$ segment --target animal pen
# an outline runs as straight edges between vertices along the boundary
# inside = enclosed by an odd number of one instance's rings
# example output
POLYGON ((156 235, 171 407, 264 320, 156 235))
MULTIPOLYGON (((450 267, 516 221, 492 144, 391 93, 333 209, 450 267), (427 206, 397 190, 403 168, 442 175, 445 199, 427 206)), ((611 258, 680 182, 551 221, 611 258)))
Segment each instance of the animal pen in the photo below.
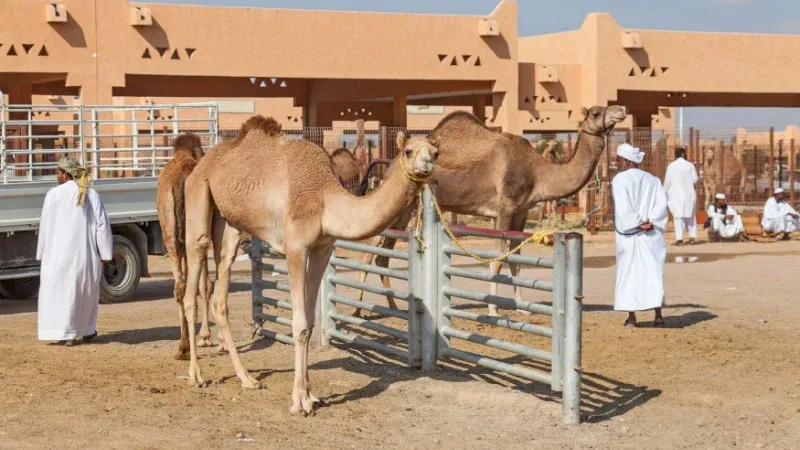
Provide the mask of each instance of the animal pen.
MULTIPOLYGON (((542 269, 551 274, 550 280, 495 274, 488 271, 463 268, 453 260, 474 255, 483 258, 498 258, 502 253, 467 248, 452 239, 437 215, 429 189, 424 188, 422 229, 418 237, 414 231, 385 230, 383 236, 408 241, 408 250, 389 250, 358 242, 337 241, 320 287, 317 328, 323 345, 335 344, 363 347, 389 355, 413 368, 432 369, 440 362, 471 364, 526 380, 548 384, 553 391, 562 392, 564 423, 575 424, 580 422, 582 290, 582 235, 575 233, 562 233, 555 236, 552 258, 511 255, 506 261, 517 265, 542 269), (523 301, 464 288, 458 280, 477 280, 547 292, 551 300, 549 304, 523 301), (470 322, 504 328, 550 340, 549 348, 536 348, 462 329, 470 322), (478 314, 470 310, 490 305, 529 312, 550 321, 550 326, 478 314), (354 271, 387 276, 399 282, 399 287, 388 288, 360 282, 349 276, 354 271), (406 304, 406 308, 396 310, 352 296, 353 290, 394 298, 406 304), (390 258, 398 263, 385 268, 361 263, 346 255, 353 252, 375 254, 390 258), (343 306, 358 308, 379 315, 368 319, 348 315, 343 306), (477 346, 485 351, 479 353, 469 350, 477 346), (498 356, 498 350, 515 356, 498 356)), ((254 239, 251 247, 253 323, 259 335, 291 345, 292 304, 278 299, 274 292, 290 293, 289 284, 283 281, 265 279, 264 274, 280 277, 288 274, 286 267, 279 262, 282 257, 264 243, 254 239)), ((458 239, 473 236, 517 242, 529 238, 529 234, 453 226, 449 231, 458 239)))

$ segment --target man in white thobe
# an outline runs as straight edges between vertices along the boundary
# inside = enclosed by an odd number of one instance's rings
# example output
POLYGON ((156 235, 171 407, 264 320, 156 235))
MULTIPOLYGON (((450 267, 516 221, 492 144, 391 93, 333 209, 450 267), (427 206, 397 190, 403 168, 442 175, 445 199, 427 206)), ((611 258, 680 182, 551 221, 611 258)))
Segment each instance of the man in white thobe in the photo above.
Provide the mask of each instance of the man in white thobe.
POLYGON ((696 208, 696 199, 695 184, 699 179, 695 166, 685 158, 687 151, 683 148, 676 148, 674 161, 668 165, 665 176, 664 187, 667 194, 669 209, 673 217, 675 232, 675 240, 674 245, 678 246, 683 245, 684 226, 689 230, 689 244, 695 244, 697 236, 697 228, 695 212, 696 208))
POLYGON ((714 242, 718 242, 722 239, 728 239, 738 237, 739 241, 747 240, 744 231, 743 221, 741 217, 732 206, 728 205, 724 194, 718 193, 715 197, 715 202, 709 205, 707 212, 708 214, 708 221, 706 222, 709 239, 714 242))
POLYGON ((88 341, 95 337, 101 278, 104 264, 113 258, 113 238, 104 205, 96 192, 89 187, 90 179, 84 168, 73 158, 61 158, 58 164, 57 177, 59 185, 48 192, 45 198, 39 229, 37 260, 41 261, 41 281, 38 299, 38 339, 46 341, 58 341, 62 344, 71 345, 79 338, 88 341))
POLYGON ((664 234, 668 221, 668 210, 666 193, 658 178, 637 168, 644 158, 644 153, 628 144, 621 144, 617 150, 617 165, 620 171, 613 179, 612 188, 615 212, 616 246, 616 256, 617 262, 614 310, 629 311, 629 316, 623 325, 631 327, 637 326, 635 311, 655 309, 654 326, 664 326, 664 321, 661 310, 664 300, 664 266, 666 258, 666 245, 664 234))
POLYGON ((765 204, 763 212, 761 225, 764 232, 771 233, 775 235, 776 240, 789 240, 791 233, 795 232, 800 225, 800 216, 797 211, 786 201, 784 189, 780 188, 775 189, 773 197, 770 197, 765 204))

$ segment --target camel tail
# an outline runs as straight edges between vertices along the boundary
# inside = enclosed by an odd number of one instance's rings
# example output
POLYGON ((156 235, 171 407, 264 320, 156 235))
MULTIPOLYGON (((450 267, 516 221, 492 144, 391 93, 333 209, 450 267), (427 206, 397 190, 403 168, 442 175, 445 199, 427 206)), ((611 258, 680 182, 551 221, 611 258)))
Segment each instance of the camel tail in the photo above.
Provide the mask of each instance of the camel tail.
POLYGON ((175 232, 175 246, 177 257, 183 261, 183 267, 186 267, 187 260, 186 249, 186 227, 184 187, 185 179, 181 179, 176 185, 172 187, 172 192, 174 208, 175 232))
POLYGON ((364 176, 359 185, 356 191, 356 196, 364 196, 369 186, 369 182, 370 174, 374 167, 381 165, 384 166, 390 166, 393 160, 383 159, 378 159, 370 163, 365 172, 364 176))

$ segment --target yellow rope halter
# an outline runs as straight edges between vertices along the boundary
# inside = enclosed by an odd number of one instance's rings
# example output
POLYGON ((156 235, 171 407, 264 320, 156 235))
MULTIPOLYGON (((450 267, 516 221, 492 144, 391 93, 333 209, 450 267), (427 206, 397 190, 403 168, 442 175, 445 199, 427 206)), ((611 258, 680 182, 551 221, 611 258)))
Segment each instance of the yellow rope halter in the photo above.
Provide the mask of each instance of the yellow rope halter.
MULTIPOLYGON (((553 232, 541 231, 535 232, 531 236, 524 240, 517 246, 498 257, 492 258, 484 258, 477 255, 461 244, 461 243, 443 217, 444 216, 436 197, 432 195, 431 197, 435 210, 444 230, 448 235, 453 243, 467 255, 479 261, 486 263, 505 261, 510 256, 520 251, 528 245, 533 244, 548 245, 552 240, 553 232)), ((420 244, 422 249, 426 249, 428 246, 423 239, 421 235, 422 221, 422 217, 424 205, 423 200, 423 191, 420 187, 418 191, 418 204, 416 222, 414 229, 414 239, 420 244)), ((406 167, 403 156, 399 158, 401 167, 408 178, 418 184, 422 184, 430 186, 428 179, 431 174, 421 177, 416 175, 406 167)), ((419 151, 421 147, 417 147, 413 156, 412 161, 416 161, 419 151)))

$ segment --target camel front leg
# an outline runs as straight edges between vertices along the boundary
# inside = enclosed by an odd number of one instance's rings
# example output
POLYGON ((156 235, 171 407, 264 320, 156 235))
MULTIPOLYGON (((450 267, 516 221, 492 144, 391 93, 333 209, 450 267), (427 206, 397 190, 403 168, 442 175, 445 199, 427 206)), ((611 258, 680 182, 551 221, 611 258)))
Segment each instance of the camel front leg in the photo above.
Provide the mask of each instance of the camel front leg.
POLYGON ((331 246, 321 246, 309 252, 305 249, 287 251, 287 266, 289 273, 293 315, 293 334, 295 350, 295 375, 290 412, 294 414, 312 414, 315 403, 319 402, 318 398, 311 394, 308 372, 308 350, 315 319, 315 309, 320 282, 331 253, 331 246))
MULTIPOLYGON (((511 218, 506 215, 500 215, 495 222, 495 230, 508 230, 511 224, 511 218)), ((502 264, 500 261, 490 262, 490 272, 494 274, 498 274, 501 272, 502 264)), ((502 253, 506 251, 506 244, 504 240, 496 240, 495 245, 495 251, 502 253)), ((489 316, 498 317, 498 306, 490 303, 488 307, 489 311, 489 316)), ((498 289, 497 283, 491 282, 490 285, 490 295, 495 296, 497 295, 498 289)))
POLYGON ((253 389, 261 389, 261 384, 249 374, 242 364, 235 346, 229 322, 228 298, 231 269, 237 254, 240 236, 240 232, 226 223, 221 242, 215 242, 215 249, 218 245, 220 249, 220 260, 217 270, 217 280, 214 291, 215 316, 217 321, 217 326, 231 358, 237 376, 242 384, 242 388, 253 389))
MULTIPOLYGON (((524 232, 525 226, 527 219, 527 210, 515 216, 512 220, 511 228, 513 231, 524 232)), ((514 299, 519 302, 523 302, 521 288, 515 285, 513 287, 514 299)), ((518 276, 520 269, 520 265, 518 264, 509 263, 510 272, 512 277, 518 276)), ((515 248, 521 244, 522 240, 510 240, 510 248, 515 248)), ((520 313, 527 315, 531 314, 529 311, 519 310, 520 313)), ((518 255, 522 252, 520 249, 513 254, 518 255)))

